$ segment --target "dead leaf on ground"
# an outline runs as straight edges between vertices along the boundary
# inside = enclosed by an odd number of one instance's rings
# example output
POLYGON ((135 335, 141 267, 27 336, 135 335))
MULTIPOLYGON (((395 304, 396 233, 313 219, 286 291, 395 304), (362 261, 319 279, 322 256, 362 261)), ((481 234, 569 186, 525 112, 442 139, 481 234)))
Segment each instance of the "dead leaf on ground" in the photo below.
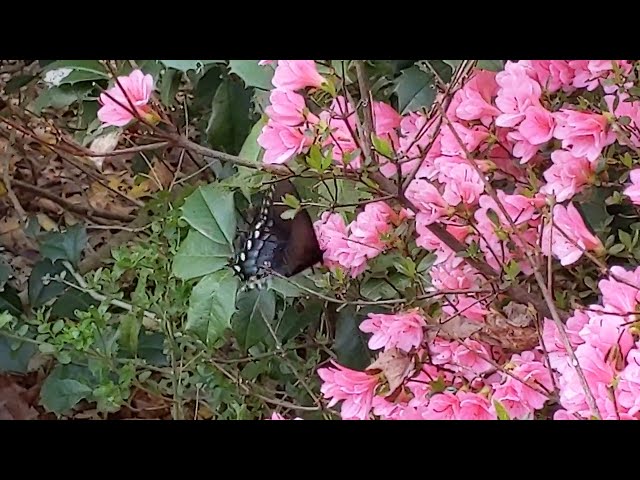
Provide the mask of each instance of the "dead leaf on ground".
POLYGON ((389 393, 385 396, 390 396, 398 389, 413 370, 414 363, 411 357, 403 351, 396 348, 392 348, 381 353, 375 362, 368 367, 367 370, 381 370, 389 385, 389 393))
POLYGON ((9 376, 4 375, 0 377, 0 420, 32 420, 38 418, 39 413, 29 403, 25 398, 27 390, 19 385, 9 376))

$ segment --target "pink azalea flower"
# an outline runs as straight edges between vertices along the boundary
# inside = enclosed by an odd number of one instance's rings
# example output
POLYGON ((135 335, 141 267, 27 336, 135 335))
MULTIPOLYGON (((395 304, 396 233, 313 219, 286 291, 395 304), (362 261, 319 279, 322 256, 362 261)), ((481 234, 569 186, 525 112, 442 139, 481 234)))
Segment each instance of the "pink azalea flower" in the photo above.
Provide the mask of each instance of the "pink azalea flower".
POLYGON ((458 315, 471 321, 479 323, 482 323, 489 312, 484 306, 483 302, 479 302, 476 298, 460 294, 453 296, 454 300, 442 307, 443 313, 449 318, 458 315))
POLYGON ((457 394, 460 404, 457 419, 462 420, 495 420, 497 417, 489 401, 485 396, 472 392, 458 391, 457 394))
POLYGON ((552 139, 555 123, 552 113, 547 110, 543 107, 539 105, 534 105, 527 108, 525 112, 525 118, 520 124, 518 128, 519 133, 523 136, 526 141, 533 145, 540 145, 545 143, 552 139))
POLYGON ((571 198, 592 182, 594 177, 594 173, 591 162, 585 157, 576 157, 569 152, 564 150, 555 150, 551 155, 553 165, 546 170, 543 175, 547 183, 539 190, 543 193, 556 196, 556 201, 563 202, 571 198))
POLYGON ((552 229, 547 225, 544 226, 543 236, 542 240, 543 250, 548 256, 550 251, 560 260, 563 266, 571 265, 581 258, 583 251, 601 251, 604 247, 601 241, 587 229, 581 216, 571 202, 567 207, 559 204, 554 207, 553 212, 553 218, 554 224, 553 235, 551 235, 552 229))
POLYGON ((554 114, 556 122, 556 126, 554 130, 554 137, 562 141, 562 147, 569 150, 575 157, 586 157, 591 163, 595 162, 605 147, 611 144, 615 141, 615 135, 608 125, 607 119, 603 115, 592 113, 563 109, 554 114))
POLYGON ((121 127, 127 124, 136 117, 131 111, 131 104, 133 104, 138 115, 144 118, 155 115, 147 106, 150 100, 154 87, 153 77, 149 74, 145 75, 141 70, 134 70, 129 76, 119 76, 115 86, 100 95, 99 102, 102 106, 99 110, 97 115, 101 122, 107 125, 111 125, 121 127))
POLYGON ((306 151, 312 143, 312 139, 305 135, 301 128, 291 127, 270 120, 264 127, 257 141, 260 146, 266 150, 263 159, 263 163, 268 164, 282 164, 286 162, 297 154, 306 151))
POLYGON ((341 408, 341 415, 344 420, 366 420, 372 408, 372 404, 375 390, 378 385, 378 378, 365 372, 356 371, 342 366, 332 361, 334 367, 322 368, 318 369, 318 374, 323 382, 321 387, 321 391, 325 398, 330 399, 328 406, 332 407, 340 401, 343 401, 341 408))
POLYGON ((315 115, 309 113, 305 114, 306 105, 303 97, 293 91, 274 89, 270 95, 270 104, 265 110, 271 121, 290 127, 302 126, 306 120, 313 122, 319 121, 315 115))
POLYGON ((445 201, 450 205, 455 206, 461 203, 468 205, 473 205, 484 191, 484 183, 478 173, 469 164, 450 161, 448 171, 444 173, 441 181, 445 184, 444 192, 442 196, 445 201))
MULTIPOLYGON (((451 392, 444 392, 442 393, 436 394, 430 399, 424 418, 428 420, 449 420, 458 419, 460 415, 460 398, 451 392)), ((471 402, 467 402, 467 413, 472 413, 473 408, 472 407, 471 402)))
POLYGON ((525 61, 535 73, 537 79, 541 86, 551 93, 555 92, 561 89, 566 92, 570 92, 574 89, 573 85, 573 81, 575 73, 573 69, 566 60, 533 60, 529 61, 525 61))
POLYGON ((430 224, 436 221, 447 213, 448 205, 441 195, 437 188, 425 180, 421 179, 415 179, 409 185, 405 192, 405 196, 409 200, 418 208, 420 213, 425 214, 422 218, 425 223, 430 224))
POLYGON ((454 96, 447 112, 448 117, 453 120, 450 112, 454 114, 458 119, 469 121, 476 120, 480 120, 485 126, 489 125, 493 118, 500 114, 500 110, 493 106, 491 102, 497 91, 496 76, 495 72, 485 71, 478 71, 454 96))
POLYGON ((272 81, 273 84, 276 88, 288 90, 297 90, 308 87, 312 87, 319 88, 325 81, 324 77, 318 73, 315 61, 311 60, 279 60, 272 81))
POLYGON ((515 127, 524 119, 527 108, 534 105, 539 105, 539 101, 541 94, 540 84, 530 76, 530 70, 518 63, 511 62, 507 62, 503 71, 499 72, 496 76, 496 81, 500 87, 495 103, 498 108, 502 113, 496 119, 496 125, 502 127, 515 127))
POLYGON ((628 196, 635 205, 640 205, 640 168, 636 168, 630 172, 631 185, 629 186, 623 191, 624 195, 628 196))
MULTIPOLYGON (((472 152, 476 150, 482 142, 486 140, 490 135, 487 129, 481 126, 469 128, 460 123, 452 123, 452 126, 468 152, 472 152)), ((456 137, 449 127, 445 125, 441 132, 441 150, 443 154, 451 156, 465 156, 465 151, 456 137)))
POLYGON ((271 64, 276 60, 259 60, 258 63, 258 65, 263 66, 271 64))
POLYGON ((485 373, 493 368, 491 364, 484 359, 491 358, 489 351, 484 344, 472 339, 468 338, 461 342, 457 342, 452 355, 452 364, 459 368, 464 376, 469 379, 485 373))
POLYGON ((374 334, 369 340, 368 345, 371 350, 377 350, 381 348, 387 349, 396 348, 408 352, 413 348, 417 347, 422 343, 424 334, 423 329, 426 325, 424 318, 416 311, 395 314, 376 314, 370 313, 367 319, 362 322, 359 327, 362 332, 374 334))

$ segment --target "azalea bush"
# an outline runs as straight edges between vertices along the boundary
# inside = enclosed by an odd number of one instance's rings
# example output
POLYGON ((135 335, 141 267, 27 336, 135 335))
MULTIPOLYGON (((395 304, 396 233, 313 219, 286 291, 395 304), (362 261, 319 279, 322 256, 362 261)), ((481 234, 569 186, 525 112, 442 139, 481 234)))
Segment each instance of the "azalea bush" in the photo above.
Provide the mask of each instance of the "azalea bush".
MULTIPOLYGON (((175 197, 156 197, 154 249, 167 255, 155 296, 146 293, 157 259, 142 281, 131 245, 118 252, 115 263, 83 287, 103 308, 70 314, 89 326, 104 323, 115 308, 113 294, 130 305, 128 327, 159 332, 166 348, 199 368, 184 379, 187 391, 206 397, 209 410, 240 418, 300 419, 305 418, 381 419, 637 419, 640 384, 639 341, 640 262, 640 117, 639 62, 630 60, 476 61, 366 61, 258 60, 252 61, 149 62, 138 68, 110 71, 101 78, 64 84, 64 79, 83 70, 53 64, 45 73, 50 99, 58 89, 79 106, 74 115, 86 117, 83 130, 57 143, 93 158, 117 153, 121 134, 136 148, 165 152, 174 149, 201 157, 199 173, 211 171, 211 178, 193 182, 175 197), (262 289, 247 289, 230 265, 243 219, 269 184, 292 180, 300 196, 285 196, 283 219, 309 213, 324 261, 292 277, 272 275, 262 289), (139 281, 121 285, 124 271, 139 281)), ((109 386, 123 399, 135 376, 148 366, 130 344, 129 374, 111 378, 109 386)), ((5 319, 17 339, 20 321, 5 319)), ((41 109, 52 108, 51 100, 37 98, 41 109)), ((180 375, 171 369, 174 390, 180 375)), ((66 271, 76 273, 64 258, 66 271)))

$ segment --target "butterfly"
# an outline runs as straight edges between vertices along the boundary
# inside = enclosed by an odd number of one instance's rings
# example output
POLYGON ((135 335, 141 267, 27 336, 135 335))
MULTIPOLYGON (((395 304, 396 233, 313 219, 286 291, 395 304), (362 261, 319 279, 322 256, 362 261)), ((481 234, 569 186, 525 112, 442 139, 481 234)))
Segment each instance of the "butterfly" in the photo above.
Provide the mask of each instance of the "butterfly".
POLYGON ((282 219, 281 214, 289 209, 286 205, 275 205, 275 203, 284 203, 284 196, 288 194, 298 198, 298 194, 292 182, 287 179, 270 185, 263 198, 259 211, 248 232, 241 241, 241 245, 233 261, 232 267, 236 273, 246 284, 246 288, 261 287, 271 271, 286 277, 291 277, 322 261, 322 254, 310 216, 305 209, 298 210, 292 219, 282 219))

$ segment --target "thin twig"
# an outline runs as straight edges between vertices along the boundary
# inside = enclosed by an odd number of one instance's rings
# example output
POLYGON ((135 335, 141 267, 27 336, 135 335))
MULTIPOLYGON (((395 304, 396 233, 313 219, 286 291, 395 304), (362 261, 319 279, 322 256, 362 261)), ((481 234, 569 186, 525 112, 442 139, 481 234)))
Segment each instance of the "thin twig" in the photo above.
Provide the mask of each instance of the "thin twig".
POLYGON ((10 166, 9 163, 11 156, 7 153, 5 148, 5 152, 2 154, 3 162, 3 183, 8 196, 12 203, 22 222, 26 220, 27 216, 25 211, 14 192, 12 188, 12 184, 16 181, 12 181, 9 170, 10 166))
POLYGON ((54 194, 49 191, 23 181, 17 180, 13 180, 12 184, 19 189, 25 190, 52 201, 69 211, 75 213, 82 215, 126 222, 132 221, 135 217, 131 215, 105 211, 81 205, 74 204, 54 194))

